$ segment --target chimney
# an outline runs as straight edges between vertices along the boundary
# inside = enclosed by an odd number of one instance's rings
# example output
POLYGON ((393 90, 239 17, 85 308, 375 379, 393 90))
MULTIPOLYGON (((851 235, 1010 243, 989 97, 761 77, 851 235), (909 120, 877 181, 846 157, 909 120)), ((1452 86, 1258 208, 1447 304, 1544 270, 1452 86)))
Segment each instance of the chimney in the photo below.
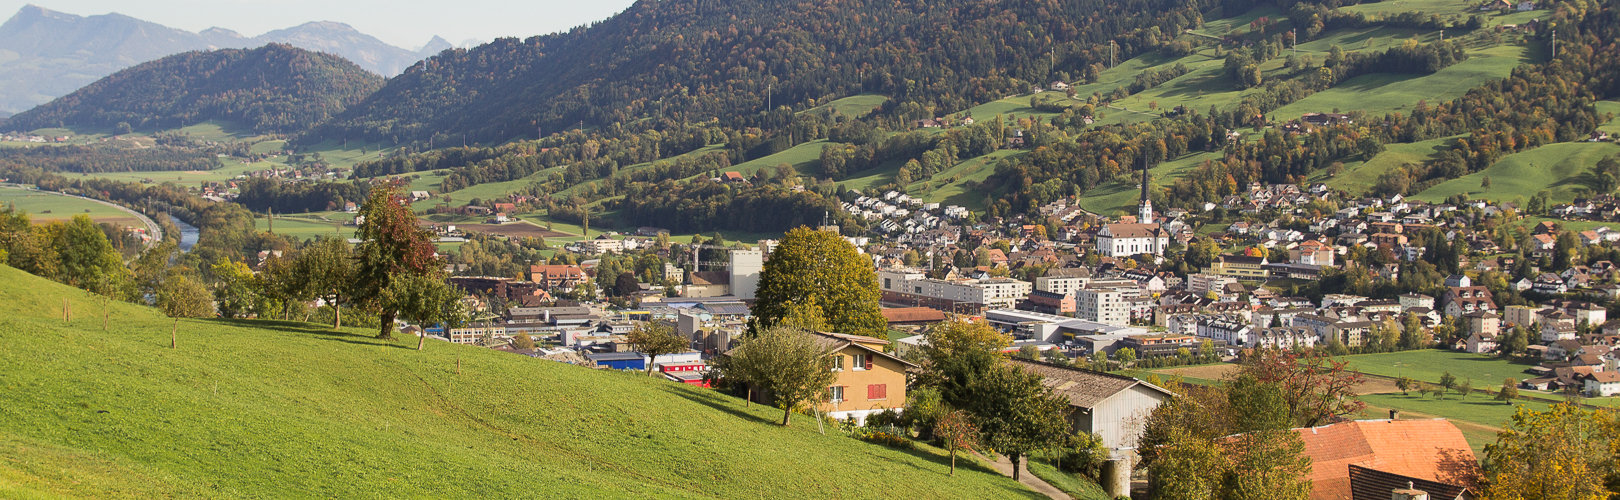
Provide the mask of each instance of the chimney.
POLYGON ((1389 412, 1389 420, 1398 420, 1399 411, 1395 409, 1391 409, 1389 412))
POLYGON ((1392 500, 1428 500, 1429 496, 1426 492, 1415 489, 1413 482, 1409 481, 1407 489, 1397 489, 1392 492, 1392 500))

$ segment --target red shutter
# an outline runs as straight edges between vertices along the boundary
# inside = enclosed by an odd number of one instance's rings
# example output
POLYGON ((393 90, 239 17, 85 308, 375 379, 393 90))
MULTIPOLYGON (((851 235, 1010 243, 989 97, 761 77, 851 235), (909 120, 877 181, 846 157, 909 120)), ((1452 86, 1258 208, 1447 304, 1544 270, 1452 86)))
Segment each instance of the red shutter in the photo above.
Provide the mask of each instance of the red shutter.
POLYGON ((864 370, 873 370, 873 355, 864 355, 864 370))
POLYGON ((872 384, 868 386, 868 400, 881 400, 886 399, 886 384, 872 384))

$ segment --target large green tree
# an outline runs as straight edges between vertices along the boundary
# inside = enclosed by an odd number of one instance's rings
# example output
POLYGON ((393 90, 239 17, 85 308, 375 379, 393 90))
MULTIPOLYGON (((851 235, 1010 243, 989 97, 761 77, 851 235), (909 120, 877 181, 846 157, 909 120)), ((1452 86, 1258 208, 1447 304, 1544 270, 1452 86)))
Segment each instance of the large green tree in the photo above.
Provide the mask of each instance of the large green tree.
POLYGON ((1585 410, 1566 401, 1540 412, 1521 405, 1512 419, 1510 427, 1499 433, 1496 442, 1485 447, 1484 498, 1533 500, 1614 498, 1620 492, 1620 433, 1620 414, 1612 409, 1585 410))
POLYGON ((741 340, 741 344, 719 359, 719 368, 724 377, 749 385, 752 389, 770 394, 778 408, 784 411, 782 425, 787 426, 793 411, 807 407, 824 398, 830 385, 836 380, 837 373, 832 371, 827 360, 828 351, 816 338, 814 334, 795 328, 779 326, 765 329, 755 336, 741 340))
POLYGON ((882 337, 887 325, 881 314, 879 303, 880 296, 875 269, 869 258, 861 255, 852 244, 835 233, 800 227, 787 233, 763 267, 752 311, 756 322, 756 329, 774 326, 787 317, 793 305, 811 302, 819 306, 830 327, 838 332, 882 337))
POLYGON ((395 184, 384 184, 373 188, 368 199, 359 212, 363 218, 358 235, 363 242, 354 250, 358 257, 358 265, 350 294, 356 301, 377 312, 380 325, 379 339, 392 339, 396 321, 403 305, 427 303, 420 300, 401 296, 400 292, 429 292, 427 288, 416 286, 390 288, 393 282, 399 276, 432 277, 442 279, 441 261, 427 231, 418 226, 406 198, 395 184))

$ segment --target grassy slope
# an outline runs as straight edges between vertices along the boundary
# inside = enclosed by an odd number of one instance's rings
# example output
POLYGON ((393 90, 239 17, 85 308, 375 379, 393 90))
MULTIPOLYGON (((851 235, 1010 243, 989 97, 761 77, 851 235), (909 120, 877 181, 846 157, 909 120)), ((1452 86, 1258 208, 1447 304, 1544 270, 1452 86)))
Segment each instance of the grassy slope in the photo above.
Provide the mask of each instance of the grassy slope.
POLYGON ((1544 190, 1548 191, 1552 200, 1567 202, 1574 198, 1576 190, 1587 186, 1581 179, 1600 158, 1620 153, 1620 144, 1575 142, 1554 144, 1506 156, 1484 170, 1439 184, 1412 197, 1423 201, 1438 202, 1456 194, 1466 194, 1471 198, 1498 201, 1512 201, 1522 198, 1527 199, 1544 190), (1481 188, 1482 180, 1485 176, 1491 177, 1492 185, 1488 191, 1481 188))
POLYGON ((0 425, 0 492, 10 496, 133 496, 512 497, 539 494, 558 497, 863 497, 900 495, 941 498, 1028 496, 1032 493, 975 463, 948 477, 943 457, 928 451, 895 451, 836 435, 819 435, 806 417, 787 429, 771 424, 780 414, 708 391, 628 373, 602 372, 487 350, 433 342, 425 351, 307 324, 260 321, 184 320, 177 351, 166 347, 170 321, 148 308, 121 303, 110 306, 119 320, 111 333, 100 332, 100 304, 82 293, 0 266, 0 278, 14 285, 0 291, 0 425), (58 313, 63 297, 72 299, 78 317, 64 326, 58 313))
POLYGON ((1421 164, 1449 148, 1453 140, 1461 135, 1410 143, 1389 144, 1383 152, 1366 161, 1359 160, 1345 163, 1343 170, 1336 176, 1328 177, 1326 170, 1317 172, 1312 180, 1326 183, 1330 187, 1352 193, 1362 193, 1374 186, 1380 176, 1391 169, 1407 164, 1421 164))
POLYGON ((1462 96, 1468 90, 1489 81, 1507 77, 1516 66, 1535 60, 1529 47, 1510 45, 1502 45, 1472 52, 1469 59, 1428 75, 1378 73, 1359 76, 1273 111, 1270 116, 1277 120, 1294 119, 1307 112, 1328 112, 1334 110, 1359 110, 1377 116, 1387 113, 1406 110, 1422 99, 1434 104, 1462 96))
POLYGON ((865 117, 888 102, 889 98, 881 95, 867 94, 861 94, 838 99, 809 109, 803 112, 819 112, 830 109, 835 114, 850 117, 865 117))
MULTIPOLYGON (((1134 214, 1140 199, 1139 178, 1135 183, 1105 182, 1079 196, 1079 204, 1086 210, 1103 215, 1134 214)), ((1151 179, 1156 186, 1167 186, 1173 184, 1176 179, 1199 166, 1204 162, 1218 160, 1224 155, 1220 152, 1203 152, 1185 155, 1179 158, 1162 163, 1150 169, 1151 179)))
POLYGON ((1596 103, 1595 107, 1600 114, 1613 114, 1615 117, 1603 124, 1598 129, 1609 132, 1611 135, 1620 134, 1620 101, 1607 100, 1596 103))

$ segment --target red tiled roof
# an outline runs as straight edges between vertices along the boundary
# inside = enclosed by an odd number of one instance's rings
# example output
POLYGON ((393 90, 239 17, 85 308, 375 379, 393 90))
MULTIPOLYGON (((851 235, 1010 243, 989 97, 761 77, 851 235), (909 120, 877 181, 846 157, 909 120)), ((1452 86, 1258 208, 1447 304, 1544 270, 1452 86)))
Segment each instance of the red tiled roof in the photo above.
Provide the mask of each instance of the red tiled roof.
POLYGON ((1376 420, 1347 422, 1318 427, 1295 429, 1305 443, 1304 454, 1312 459, 1312 500, 1348 500, 1352 499, 1349 465, 1357 465, 1389 473, 1449 484, 1469 485, 1477 468, 1477 459, 1458 427, 1444 419, 1424 420, 1376 420))
POLYGON ((910 307, 908 308, 883 308, 881 312, 888 323, 899 323, 932 322, 942 321, 946 319, 945 314, 939 310, 923 307, 910 307))

